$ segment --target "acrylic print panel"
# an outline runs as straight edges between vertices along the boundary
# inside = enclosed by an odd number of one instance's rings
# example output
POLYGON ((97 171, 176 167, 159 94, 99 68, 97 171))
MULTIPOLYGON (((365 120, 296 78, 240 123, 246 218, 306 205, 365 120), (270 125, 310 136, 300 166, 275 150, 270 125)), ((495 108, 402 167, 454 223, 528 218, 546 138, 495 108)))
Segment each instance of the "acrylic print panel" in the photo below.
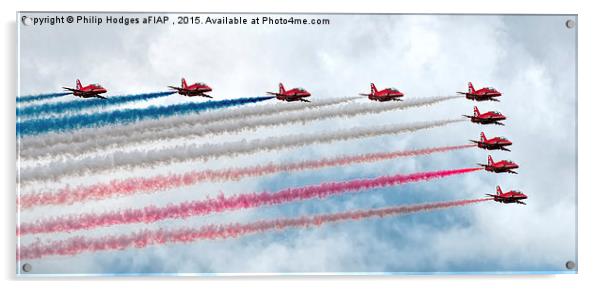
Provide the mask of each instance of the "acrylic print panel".
POLYGON ((577 273, 576 183, 577 127, 576 61, 577 21, 576 15, 435 15, 249 14, 124 14, 23 12, 18 14, 19 89, 17 99, 18 184, 17 265, 19 275, 176 274, 383 274, 577 273))

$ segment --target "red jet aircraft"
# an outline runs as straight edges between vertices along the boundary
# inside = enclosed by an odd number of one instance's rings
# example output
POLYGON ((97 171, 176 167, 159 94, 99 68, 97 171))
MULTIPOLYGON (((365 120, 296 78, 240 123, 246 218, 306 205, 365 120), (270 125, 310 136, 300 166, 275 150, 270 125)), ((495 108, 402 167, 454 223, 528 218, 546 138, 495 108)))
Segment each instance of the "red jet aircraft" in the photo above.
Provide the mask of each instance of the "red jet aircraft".
POLYGON ((310 102, 310 101, 306 99, 304 99, 312 95, 309 92, 302 88, 294 88, 287 90, 286 91, 282 83, 279 83, 279 91, 278 93, 272 92, 267 92, 268 94, 276 96, 277 99, 289 102, 294 101, 310 102))
POLYGON ((503 193, 499 185, 496 188, 496 195, 488 194, 485 195, 493 197, 493 200, 497 202, 504 203, 516 203, 524 205, 526 205, 527 204, 523 202, 520 200, 528 199, 526 195, 519 191, 509 191, 505 193, 503 193))
POLYGON ((471 122, 475 123, 484 124, 490 124, 505 125, 499 121, 501 121, 506 119, 506 117, 502 114, 498 112, 492 111, 491 111, 481 114, 476 106, 474 108, 474 112, 473 116, 463 115, 466 117, 471 119, 471 122))
POLYGON ((475 90, 471 82, 469 82, 468 85, 468 92, 457 92, 457 93, 465 95, 467 99, 473 100, 476 101, 500 101, 494 97, 499 97, 503 94, 495 89, 496 88, 488 87, 482 88, 478 90, 475 90))
POLYGON ((512 145, 512 142, 507 139, 503 137, 496 137, 489 139, 487 139, 485 135, 482 131, 480 137, 480 141, 470 140, 472 142, 477 144, 479 148, 482 148, 488 150, 498 150, 511 151, 508 149, 504 147, 512 145))
POLYGON ((99 94, 105 93, 108 91, 107 90, 101 86, 97 84, 91 84, 84 87, 82 85, 79 79, 77 79, 76 82, 76 88, 72 88, 64 87, 62 88, 73 93, 73 95, 83 98, 90 98, 94 97, 103 99, 107 98, 99 94))
POLYGON ((359 94, 363 96, 367 96, 370 100, 383 102, 386 101, 403 101, 400 98, 404 96, 404 94, 398 90, 394 88, 385 88, 379 91, 374 84, 375 83, 371 83, 371 93, 369 94, 361 93, 359 94))
POLYGON ((490 154, 488 157, 488 164, 477 164, 484 167, 486 171, 488 171, 496 173, 501 173, 506 172, 514 174, 518 173, 512 170, 520 167, 515 163, 509 160, 503 160, 496 162, 494 162, 490 154))
POLYGON ((177 90, 178 94, 187 96, 191 97, 196 96, 201 96, 209 98, 214 98, 211 96, 206 94, 207 92, 211 92, 212 90, 213 89, 206 84, 204 83, 195 83, 191 85, 187 85, 186 80, 182 77, 181 83, 181 87, 167 86, 172 89, 177 90))

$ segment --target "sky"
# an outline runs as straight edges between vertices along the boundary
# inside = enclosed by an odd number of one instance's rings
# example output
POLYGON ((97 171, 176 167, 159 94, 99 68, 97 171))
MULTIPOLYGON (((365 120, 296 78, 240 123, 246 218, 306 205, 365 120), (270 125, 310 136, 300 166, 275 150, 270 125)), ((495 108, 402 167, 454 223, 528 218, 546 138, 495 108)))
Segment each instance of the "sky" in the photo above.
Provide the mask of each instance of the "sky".
MULTIPOLYGON (((329 18, 330 25, 87 25, 19 26, 19 94, 26 95, 61 91, 60 87, 73 85, 77 77, 84 83, 102 83, 112 95, 164 91, 167 85, 178 85, 181 77, 210 84, 216 99, 258 96, 277 89, 278 81, 289 87, 301 86, 312 93, 312 99, 353 96, 369 90, 370 81, 380 87, 396 87, 405 93, 407 99, 451 94, 467 90, 468 80, 478 87, 493 86, 504 93, 500 102, 478 103, 480 111, 498 110, 509 117, 504 126, 480 126, 466 122, 415 132, 309 146, 206 161, 194 161, 135 171, 116 170, 102 175, 64 179, 58 182, 20 186, 20 192, 114 179, 208 168, 215 169, 273 162, 288 162, 347 154, 389 151, 464 144, 484 131, 489 136, 503 135, 513 141, 512 152, 492 151, 493 159, 511 159, 521 166, 516 175, 477 172, 448 178, 281 205, 146 224, 122 225, 85 231, 86 237, 125 233, 144 228, 173 228, 228 223, 428 202, 478 198, 500 186, 503 190, 518 189, 529 195, 526 206, 490 202, 426 213, 330 224, 315 228, 274 231, 232 239, 155 246, 61 257, 51 256, 29 262, 37 274, 216 273, 337 273, 529 272, 564 271, 566 261, 576 261, 576 29, 567 29, 564 22, 572 16, 384 15, 305 15, 309 18, 329 18)), ((65 206, 51 206, 20 212, 21 223, 51 216, 125 209, 203 199, 221 193, 229 195, 346 180, 425 171, 473 167, 486 161, 488 151, 468 149, 451 152, 365 164, 247 178, 237 182, 205 183, 158 193, 65 206)), ((430 106, 369 115, 279 126, 247 132, 151 143, 119 150, 130 151, 186 144, 215 143, 391 124, 456 118, 463 114, 471 114, 474 103, 465 99, 454 99, 430 106)), ((174 95, 150 101, 107 108, 112 109, 207 101, 174 95)), ((84 232, 33 235, 20 238, 21 246, 39 240, 64 239, 84 232)), ((24 161, 18 165, 31 166, 42 164, 24 161)), ((48 102, 69 101, 69 95, 48 102)))

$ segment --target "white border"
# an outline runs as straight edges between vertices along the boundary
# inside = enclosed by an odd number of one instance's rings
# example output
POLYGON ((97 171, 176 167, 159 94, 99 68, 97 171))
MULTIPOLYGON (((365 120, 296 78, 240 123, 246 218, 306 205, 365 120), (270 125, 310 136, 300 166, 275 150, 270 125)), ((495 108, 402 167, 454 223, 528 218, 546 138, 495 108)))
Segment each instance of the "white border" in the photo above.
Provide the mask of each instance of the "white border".
POLYGON ((601 284, 599 259, 602 243, 600 239, 601 232, 598 220, 602 219, 598 207, 602 202, 596 173, 602 163, 598 150, 602 139, 599 126, 602 93, 599 88, 601 64, 599 54, 602 50, 600 36, 602 10, 594 1, 521 1, 513 0, 496 2, 463 0, 459 1, 412 1, 407 3, 382 0, 358 1, 354 0, 316 1, 269 0, 265 1, 248 0, 224 1, 176 0, 163 1, 153 0, 136 1, 110 0, 87 3, 66 0, 50 1, 14 1, 10 3, 3 2, 1 8, 3 34, 2 45, 2 55, 4 67, 2 71, 3 111, 2 173, 0 173, 4 186, 4 217, 2 257, 3 288, 39 288, 51 279, 58 288, 114 288, 140 286, 147 288, 163 288, 170 285, 158 280, 166 280, 181 288, 198 288, 203 286, 220 287, 232 286, 250 288, 284 288, 332 287, 359 288, 367 287, 390 288, 408 287, 441 288, 506 288, 520 285, 531 288, 579 288, 596 287, 601 284), (92 277, 15 279, 15 218, 14 214, 15 194, 15 112, 14 96, 16 92, 16 32, 15 11, 30 11, 34 10, 47 11, 147 11, 152 12, 175 11, 208 12, 313 12, 362 13, 512 13, 579 14, 579 104, 579 274, 573 275, 413 276, 314 276, 310 277, 288 276, 220 277, 124 277, 112 278, 92 277))

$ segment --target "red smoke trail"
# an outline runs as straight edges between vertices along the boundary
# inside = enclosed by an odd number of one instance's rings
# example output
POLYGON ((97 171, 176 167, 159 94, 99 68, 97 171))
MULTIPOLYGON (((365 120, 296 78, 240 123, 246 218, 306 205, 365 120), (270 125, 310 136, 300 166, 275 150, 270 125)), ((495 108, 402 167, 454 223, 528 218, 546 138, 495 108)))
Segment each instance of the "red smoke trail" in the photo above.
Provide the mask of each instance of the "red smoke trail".
POLYGON ((492 198, 477 199, 443 202, 415 205, 390 207, 378 209, 361 210, 284 219, 267 220, 244 224, 236 223, 221 225, 210 225, 197 228, 185 228, 173 230, 160 229, 155 231, 149 230, 142 230, 136 233, 96 238, 76 237, 65 240, 48 242, 44 245, 39 241, 30 245, 19 248, 17 252, 17 259, 36 259, 51 255, 74 255, 86 252, 93 252, 109 250, 123 250, 130 247, 141 248, 154 245, 177 243, 188 243, 200 240, 210 240, 234 238, 255 233, 299 227, 316 227, 324 224, 352 220, 359 220, 376 217, 386 217, 462 206, 492 200, 492 198))
POLYGON ((262 192, 236 195, 229 197, 222 195, 215 198, 198 201, 191 201, 178 204, 172 204, 159 208, 155 206, 150 206, 139 209, 130 209, 99 214, 93 213, 59 217, 22 224, 17 230, 17 235, 57 232, 69 232, 77 230, 84 230, 115 225, 137 223, 151 223, 166 219, 181 219, 193 216, 205 215, 212 213, 286 203, 314 198, 323 198, 348 192, 403 184, 413 182, 424 181, 477 171, 482 168, 465 168, 461 169, 417 173, 406 175, 401 175, 384 176, 372 179, 363 179, 340 182, 330 182, 317 185, 285 189, 275 193, 262 192))
POLYGON ((474 147, 474 143, 466 145, 441 147, 407 151, 402 151, 345 156, 287 164, 276 164, 219 170, 194 171, 182 174, 163 175, 146 178, 132 178, 85 186, 79 186, 74 188, 66 187, 54 192, 39 192, 22 195, 18 201, 22 210, 38 206, 51 205, 65 205, 92 200, 99 200, 114 197, 121 197, 141 193, 148 193, 162 191, 184 186, 190 186, 205 181, 236 181, 246 177, 256 177, 273 173, 298 171, 359 163, 365 163, 404 157, 409 157, 474 147))

